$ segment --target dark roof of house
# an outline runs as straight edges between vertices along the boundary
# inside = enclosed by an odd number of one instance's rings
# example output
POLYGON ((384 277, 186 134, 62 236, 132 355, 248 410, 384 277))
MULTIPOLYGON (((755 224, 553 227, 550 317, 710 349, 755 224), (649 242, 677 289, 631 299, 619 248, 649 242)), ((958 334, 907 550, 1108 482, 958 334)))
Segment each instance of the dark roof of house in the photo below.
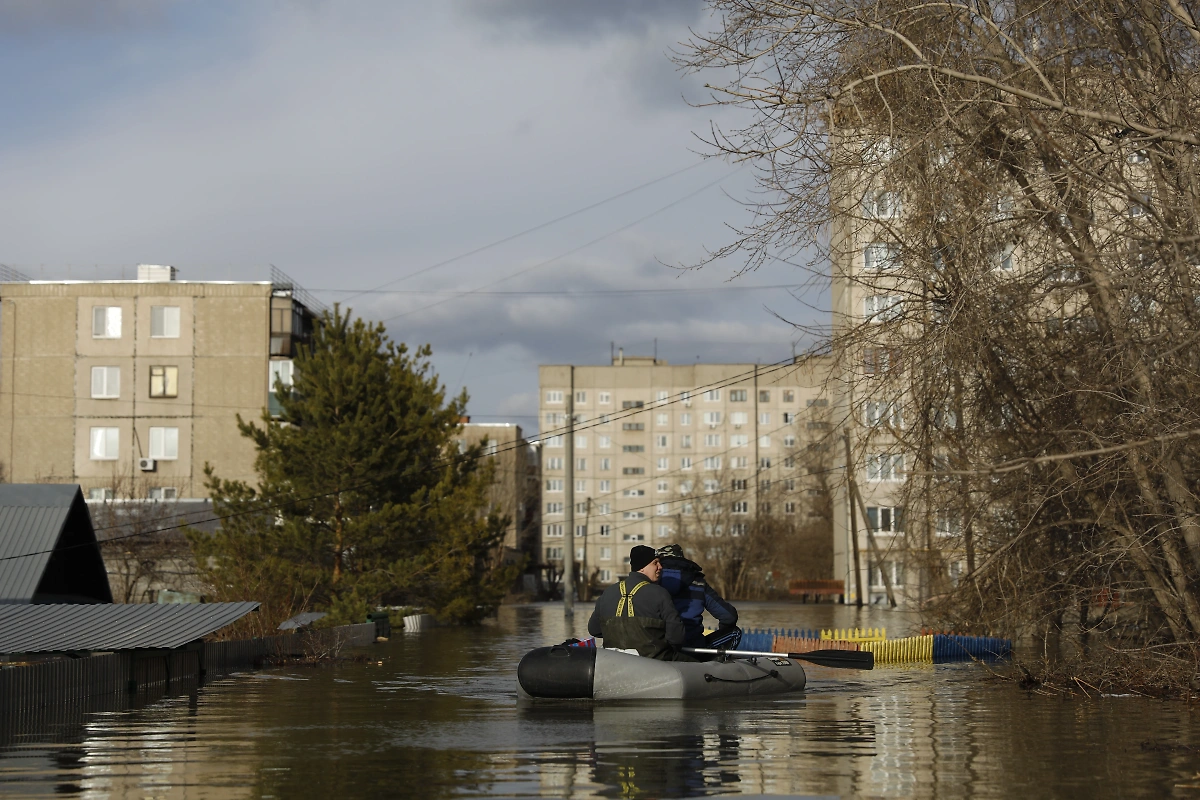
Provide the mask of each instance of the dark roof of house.
POLYGON ((201 638, 239 619, 259 607, 257 602, 182 604, 91 604, 0 605, 0 654, 170 648, 176 648, 201 638))
POLYGON ((88 509, 78 484, 0 484, 0 604, 56 602, 85 603, 112 603, 107 576, 88 509))

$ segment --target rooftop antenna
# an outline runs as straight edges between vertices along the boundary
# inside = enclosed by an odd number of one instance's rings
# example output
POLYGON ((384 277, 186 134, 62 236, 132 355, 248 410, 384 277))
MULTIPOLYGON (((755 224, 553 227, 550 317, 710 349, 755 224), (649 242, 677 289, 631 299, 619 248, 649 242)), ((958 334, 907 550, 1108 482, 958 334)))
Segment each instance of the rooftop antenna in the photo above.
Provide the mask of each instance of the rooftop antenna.
POLYGON ((653 353, 654 363, 657 364, 657 337, 654 338, 653 353))

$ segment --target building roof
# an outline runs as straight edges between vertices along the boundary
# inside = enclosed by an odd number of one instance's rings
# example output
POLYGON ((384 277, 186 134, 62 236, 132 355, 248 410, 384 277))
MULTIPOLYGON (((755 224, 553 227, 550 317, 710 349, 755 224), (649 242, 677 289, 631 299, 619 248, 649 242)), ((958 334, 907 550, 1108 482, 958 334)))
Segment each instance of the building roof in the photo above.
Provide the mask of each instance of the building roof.
POLYGON ((0 604, 65 602, 76 603, 112 603, 112 595, 89 512, 78 484, 0 484, 0 604))
POLYGON ((198 604, 94 604, 0 605, 0 654, 139 649, 176 648, 198 639, 234 622, 259 607, 257 602, 198 604))

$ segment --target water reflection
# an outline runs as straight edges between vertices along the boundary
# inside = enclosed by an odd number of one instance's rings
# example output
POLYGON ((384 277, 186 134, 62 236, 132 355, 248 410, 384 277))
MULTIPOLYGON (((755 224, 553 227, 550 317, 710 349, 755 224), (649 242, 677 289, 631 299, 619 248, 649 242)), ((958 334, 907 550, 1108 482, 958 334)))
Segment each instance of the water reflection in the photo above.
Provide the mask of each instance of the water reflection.
MULTIPOLYGON (((274 671, 238 676, 145 707, 72 716, 64 712, 31 722, 0 745, 0 793, 30 796, 198 798, 372 796, 680 797, 712 794, 911 797, 976 797, 1104 795, 1123 797, 1196 796, 1194 773, 1200 770, 1200 743, 1189 708, 1131 698, 1068 701, 1025 694, 969 665, 850 672, 812 668, 806 694, 715 703, 517 704, 514 688, 514 664, 528 648, 581 632, 586 612, 568 624, 557 607, 506 607, 494 623, 477 630, 436 630, 394 640, 370 650, 378 663, 274 671)), ((750 625, 800 627, 886 625, 897 635, 912 620, 876 609, 854 618, 854 609, 763 605, 743 610, 750 625)))

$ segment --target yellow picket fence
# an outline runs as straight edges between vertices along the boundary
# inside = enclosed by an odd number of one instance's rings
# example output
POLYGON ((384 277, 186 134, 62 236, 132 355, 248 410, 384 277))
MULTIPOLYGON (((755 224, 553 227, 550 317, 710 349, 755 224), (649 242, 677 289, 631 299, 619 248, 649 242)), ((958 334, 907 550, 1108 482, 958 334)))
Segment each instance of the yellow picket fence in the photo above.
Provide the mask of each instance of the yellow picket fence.
POLYGON ((831 641, 868 642, 882 642, 886 640, 886 628, 855 628, 853 629, 844 629, 820 630, 820 636, 822 640, 831 641))
POLYGON ((933 663, 933 653, 934 635, 926 635, 882 641, 878 640, 862 642, 859 649, 874 653, 876 665, 920 662, 921 663, 933 663))

